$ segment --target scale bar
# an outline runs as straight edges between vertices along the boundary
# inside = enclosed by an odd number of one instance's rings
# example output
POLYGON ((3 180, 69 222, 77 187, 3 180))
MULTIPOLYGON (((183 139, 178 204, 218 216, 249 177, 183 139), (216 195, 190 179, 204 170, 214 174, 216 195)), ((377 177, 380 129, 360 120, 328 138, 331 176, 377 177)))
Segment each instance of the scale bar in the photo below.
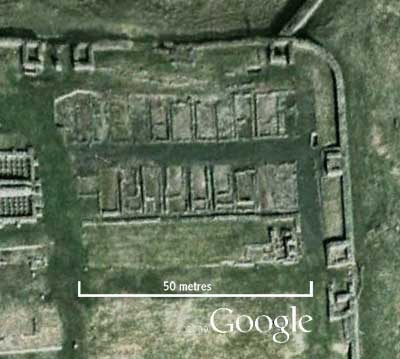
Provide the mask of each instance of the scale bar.
POLYGON ((238 294, 193 294, 187 293, 189 294, 85 294, 81 292, 81 281, 78 281, 78 298, 314 298, 314 282, 309 280, 309 292, 305 294, 238 294))

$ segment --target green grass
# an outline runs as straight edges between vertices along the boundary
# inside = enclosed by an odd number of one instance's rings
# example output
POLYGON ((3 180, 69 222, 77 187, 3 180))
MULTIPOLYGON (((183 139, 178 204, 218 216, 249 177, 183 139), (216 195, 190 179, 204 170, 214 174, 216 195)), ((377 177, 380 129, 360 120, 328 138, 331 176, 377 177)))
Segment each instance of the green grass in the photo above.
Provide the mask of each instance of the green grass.
MULTIPOLYGON (((2 121, 2 128, 5 132, 18 133, 24 135, 35 150, 40 163, 40 174, 42 182, 45 206, 44 215, 44 230, 49 239, 54 242, 54 254, 51 258, 48 274, 48 278, 53 298, 60 312, 65 332, 65 348, 62 354, 62 358, 84 358, 84 353, 72 352, 71 343, 73 339, 83 340, 84 336, 84 326, 82 310, 76 299, 76 282, 80 277, 83 252, 80 240, 80 209, 75 190, 71 168, 67 154, 62 144, 53 122, 52 111, 53 87, 42 87, 38 89, 36 84, 23 80, 14 84, 18 94, 0 97, 0 117, 2 121)), ((26 236, 30 238, 35 231, 31 232, 26 228, 26 236)))

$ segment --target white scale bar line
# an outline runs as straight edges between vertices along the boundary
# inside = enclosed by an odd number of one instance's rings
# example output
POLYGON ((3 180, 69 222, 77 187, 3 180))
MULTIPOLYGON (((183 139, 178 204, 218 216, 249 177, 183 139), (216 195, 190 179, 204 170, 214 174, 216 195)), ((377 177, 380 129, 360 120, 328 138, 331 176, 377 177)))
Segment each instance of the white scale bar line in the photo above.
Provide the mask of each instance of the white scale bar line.
POLYGON ((309 280, 309 293, 303 294, 83 294, 81 291, 81 281, 78 281, 78 298, 314 298, 314 282, 309 280))

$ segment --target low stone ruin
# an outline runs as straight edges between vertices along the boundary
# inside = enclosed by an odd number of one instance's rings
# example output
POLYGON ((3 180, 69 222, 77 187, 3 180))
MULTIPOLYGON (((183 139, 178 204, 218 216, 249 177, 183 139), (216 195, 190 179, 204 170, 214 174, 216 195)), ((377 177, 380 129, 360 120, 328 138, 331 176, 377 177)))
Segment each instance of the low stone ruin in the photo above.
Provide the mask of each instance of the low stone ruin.
POLYGON ((243 167, 237 167, 227 164, 180 166, 160 166, 149 164, 116 167, 101 169, 92 179, 83 177, 79 179, 80 194, 83 201, 93 201, 97 196, 100 217, 105 220, 158 218, 172 216, 213 216, 233 214, 258 214, 289 213, 298 212, 297 163, 291 163, 250 165, 243 167), (90 183, 91 189, 86 187, 90 183))
POLYGON ((353 255, 350 241, 342 239, 334 239, 326 241, 325 245, 326 263, 328 269, 338 269, 348 267, 354 265, 354 255, 353 255))
POLYGON ((265 242, 252 244, 246 246, 243 256, 235 265, 240 266, 252 264, 262 265, 263 264, 282 264, 289 265, 298 263, 302 256, 302 245, 300 225, 296 217, 288 217, 284 219, 278 219, 270 222, 267 226, 265 236, 265 242))
POLYGON ((0 247, 0 273, 7 278, 14 278, 8 283, 3 283, 0 298, 2 305, 0 313, 0 356, 58 351, 62 349, 63 336, 61 319, 56 307, 50 300, 46 300, 49 291, 45 277, 48 263, 48 258, 51 245, 24 245, 9 247, 0 247), (10 296, 9 292, 22 294, 19 296, 10 296))
MULTIPOLYGON (((75 145, 101 143, 174 143, 218 142, 270 138, 284 138, 289 136, 289 124, 294 123, 298 115, 294 92, 288 90, 239 92, 223 95, 197 96, 189 94, 183 97, 160 95, 112 94, 106 95, 91 91, 78 90, 55 99, 54 110, 54 118, 64 136, 65 143, 75 145), (141 136, 137 137, 138 132, 141 136)), ((88 64, 79 62, 75 66, 86 70, 88 64)), ((83 61, 84 55, 77 57, 83 61)))
POLYGON ((345 284, 345 288, 338 288, 337 282, 333 281, 328 288, 328 310, 329 320, 332 322, 343 320, 353 315, 356 309, 355 306, 356 293, 355 282, 351 276, 345 284))
POLYGON ((42 212, 43 208, 41 184, 37 176, 38 161, 34 158, 34 153, 32 147, 24 150, 0 150, 0 227, 10 224, 23 225, 21 224, 36 223, 42 216, 42 212))

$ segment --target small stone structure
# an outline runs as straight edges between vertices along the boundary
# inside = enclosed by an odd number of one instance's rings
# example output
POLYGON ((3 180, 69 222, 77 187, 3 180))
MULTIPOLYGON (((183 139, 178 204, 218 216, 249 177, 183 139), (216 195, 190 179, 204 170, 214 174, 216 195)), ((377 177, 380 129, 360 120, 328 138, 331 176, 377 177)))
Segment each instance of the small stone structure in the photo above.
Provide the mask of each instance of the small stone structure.
POLYGON ((339 148, 334 147, 334 148, 329 147, 328 149, 324 151, 324 169, 326 173, 327 176, 334 177, 338 177, 343 175, 342 164, 342 155, 339 148))
POLYGON ((72 68, 76 71, 95 71, 94 54, 93 49, 90 43, 80 43, 72 47, 72 68))
POLYGON ((348 240, 338 239, 334 240, 328 240, 325 244, 326 261, 328 269, 334 269, 345 268, 354 265, 354 257, 352 251, 351 245, 348 240))
POLYGON ((296 216, 292 216, 285 218, 281 218, 269 222, 266 229, 265 243, 257 243, 246 246, 245 251, 242 258, 235 264, 239 266, 247 264, 256 264, 260 265, 265 264, 284 264, 286 265, 297 264, 302 256, 302 245, 300 224, 296 216))
POLYGON ((40 75, 44 71, 45 67, 45 54, 47 47, 45 42, 39 41, 35 41, 26 41, 21 48, 21 66, 22 70, 25 75, 34 77, 40 75))
POLYGON ((280 66, 285 66, 294 64, 294 58, 291 53, 291 40, 278 40, 273 42, 270 46, 269 51, 269 60, 271 65, 280 66))
POLYGON ((351 276, 350 277, 346 284, 344 289, 338 289, 336 281, 333 281, 328 288, 328 298, 329 320, 332 322, 343 320, 353 315, 356 309, 357 309, 355 305, 356 293, 355 282, 351 276))

